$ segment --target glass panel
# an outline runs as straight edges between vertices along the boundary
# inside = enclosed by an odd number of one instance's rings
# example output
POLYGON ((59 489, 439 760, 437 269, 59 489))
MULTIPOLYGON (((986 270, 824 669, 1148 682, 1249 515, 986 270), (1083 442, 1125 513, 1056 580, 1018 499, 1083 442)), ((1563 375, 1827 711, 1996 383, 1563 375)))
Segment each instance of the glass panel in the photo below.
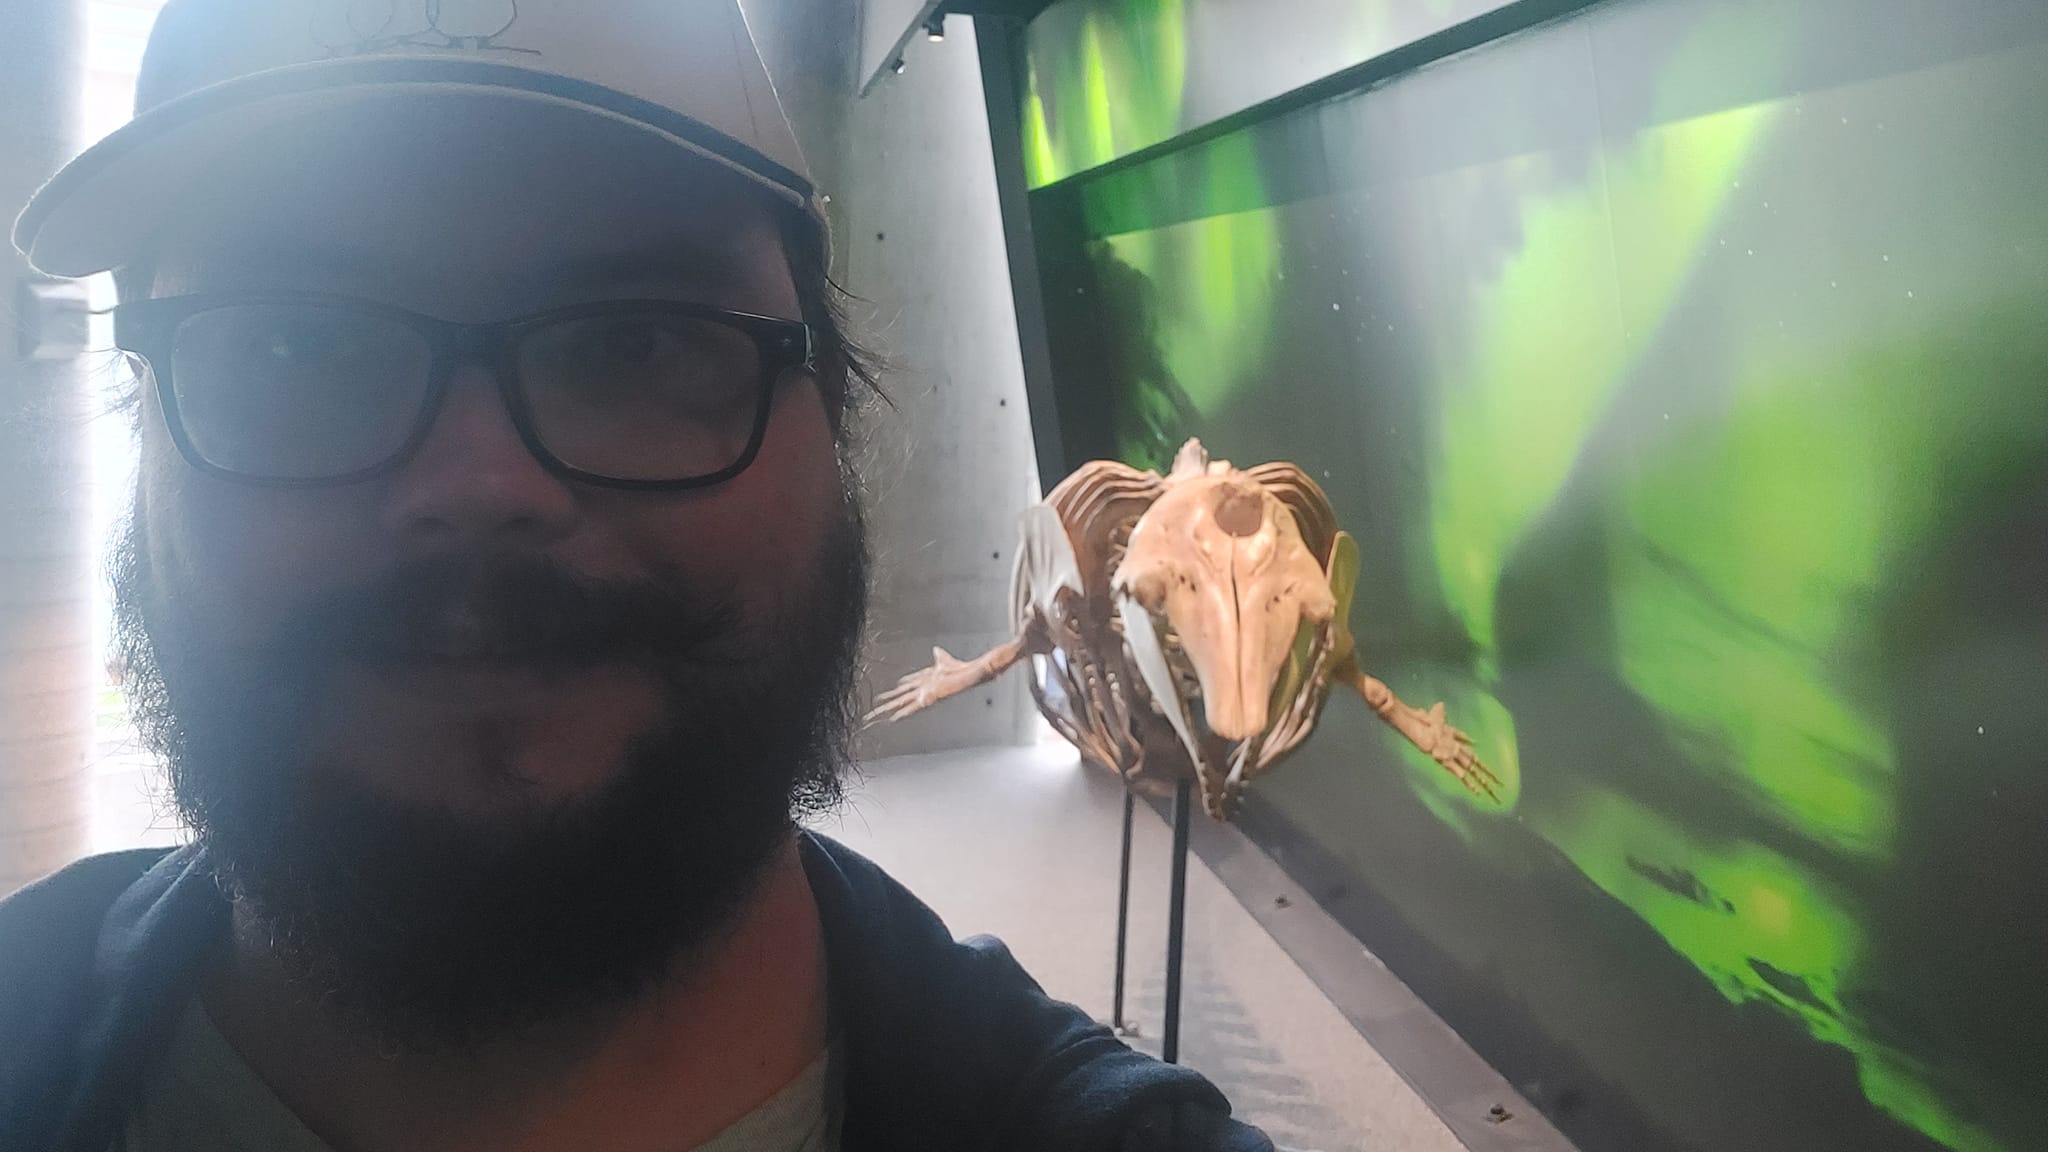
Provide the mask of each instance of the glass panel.
POLYGON ((1034 18, 1027 31, 1023 130, 1027 184, 1038 188, 1151 146, 1504 6, 1504 0, 1167 0, 1064 0, 1034 18))
POLYGON ((1119 176, 1035 193, 1065 443, 1158 468, 1189 433, 1238 463, 1294 459, 1322 481, 1363 554, 1354 625, 1369 668, 1418 706, 1443 700, 1508 786, 1501 805, 1476 799, 1341 695, 1304 751, 1256 788, 1247 826, 1316 877, 1331 908, 1587 1148, 1928 1149, 2011 1152, 2038 1146, 2039 1069, 2048 1068, 2048 787, 2048 323, 2048 5, 1849 0, 1644 0, 1605 6, 1119 176))

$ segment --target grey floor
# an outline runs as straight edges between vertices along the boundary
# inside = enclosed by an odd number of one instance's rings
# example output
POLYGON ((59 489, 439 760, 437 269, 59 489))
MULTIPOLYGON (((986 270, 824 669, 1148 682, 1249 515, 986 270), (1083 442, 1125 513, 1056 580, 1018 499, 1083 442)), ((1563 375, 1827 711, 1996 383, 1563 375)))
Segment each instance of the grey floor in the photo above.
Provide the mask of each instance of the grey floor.
MULTIPOLYGON (((1106 1021, 1110 1013, 1121 792, 1107 775, 1083 769, 1067 745, 1045 745, 897 758, 870 763, 843 810, 815 826, 876 860, 936 909, 957 935, 988 933, 1001 937, 1047 990, 1106 1021)), ((1240 1115, 1266 1130, 1282 1149, 1323 1152, 1390 1149, 1405 1152, 1464 1152, 1459 1141, 1200 862, 1190 862, 1182 1059, 1221 1085, 1240 1115)), ((1128 1015, 1141 1029, 1133 1045, 1156 1053, 1161 1014, 1170 830, 1141 804, 1135 827, 1128 1015)), ((176 842, 178 825, 166 814, 150 758, 119 739, 102 745, 95 770, 94 850, 176 842)))
MULTIPOLYGON (((903 757, 871 764, 844 811, 816 827, 875 859, 937 910, 956 935, 987 933, 1001 937, 1047 990, 1105 1020, 1110 1012, 1121 791, 1108 775, 1083 769, 1065 744, 903 757)), ((1198 859, 1190 863, 1181 1058, 1222 1086, 1242 1116, 1263 1127, 1283 1149, 1462 1152, 1463 1146, 1198 859)), ((1128 1010, 1143 1031, 1133 1044, 1156 1052, 1162 997, 1171 829, 1141 804, 1134 839, 1131 976, 1128 1010)))

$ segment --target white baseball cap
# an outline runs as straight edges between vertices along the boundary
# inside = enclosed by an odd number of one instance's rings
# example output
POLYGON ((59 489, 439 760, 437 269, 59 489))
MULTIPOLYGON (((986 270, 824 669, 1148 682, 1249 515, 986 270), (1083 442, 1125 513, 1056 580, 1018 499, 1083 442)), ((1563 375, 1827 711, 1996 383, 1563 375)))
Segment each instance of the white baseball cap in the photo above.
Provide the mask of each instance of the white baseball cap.
POLYGON ((14 244, 40 272, 80 277, 120 267, 138 255, 173 207, 164 191, 196 177, 247 144, 300 117, 390 102, 401 112, 409 101, 452 95, 535 102, 629 126, 741 173, 781 199, 814 213, 813 189, 802 155, 737 0, 169 0, 153 29, 138 83, 136 118, 65 166, 34 197, 15 222, 14 244))

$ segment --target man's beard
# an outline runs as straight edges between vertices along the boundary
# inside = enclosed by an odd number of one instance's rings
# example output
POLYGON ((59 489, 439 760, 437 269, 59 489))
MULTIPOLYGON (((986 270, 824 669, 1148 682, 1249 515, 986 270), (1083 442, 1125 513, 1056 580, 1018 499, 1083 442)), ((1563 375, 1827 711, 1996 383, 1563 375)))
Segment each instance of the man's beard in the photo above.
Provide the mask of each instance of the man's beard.
POLYGON ((126 664, 128 699, 144 738, 166 759, 175 800, 223 889, 305 992, 387 1044, 420 1051, 465 1046, 622 1002, 653 983, 734 921, 797 819, 837 801, 850 731, 850 695, 866 595, 866 542, 852 493, 810 580, 768 619, 748 621, 670 578, 629 585, 591 583, 533 557, 451 560, 405 567, 373 588, 313 606, 263 652, 231 651, 152 577, 138 526, 131 522, 115 554, 116 644, 126 664), (339 660, 395 650, 457 606, 494 643, 561 667, 622 660, 650 672, 663 687, 664 722, 635 741, 619 769, 591 794, 480 818, 383 796, 345 772, 321 770, 304 734, 339 660))

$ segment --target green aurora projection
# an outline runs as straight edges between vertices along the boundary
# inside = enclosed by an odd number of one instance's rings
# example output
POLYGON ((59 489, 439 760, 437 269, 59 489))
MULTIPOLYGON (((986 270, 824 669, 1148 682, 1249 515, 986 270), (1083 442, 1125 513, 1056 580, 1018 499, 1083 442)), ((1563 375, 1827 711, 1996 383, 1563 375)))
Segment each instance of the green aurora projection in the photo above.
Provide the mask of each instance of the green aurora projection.
MULTIPOLYGON (((1998 697, 1914 681, 1895 655, 1938 620, 1969 618, 1938 558, 1982 523, 2033 522, 2025 500, 2048 455, 2048 224, 2037 198, 2048 181, 2048 145, 2024 128, 2025 109, 2048 107, 2048 27, 1967 30, 1927 60, 1911 45, 1860 68, 1810 62, 1844 8, 1649 0, 1539 31, 1321 110, 1324 139, 1356 129, 1375 168, 1353 176, 1333 145, 1310 178, 1285 171, 1305 135, 1257 126, 1161 161, 1173 175, 1039 192, 1085 199, 1091 283, 1133 320, 1119 356, 1111 435, 1124 460, 1155 467, 1184 434, 1199 434, 1223 455, 1289 455, 1324 477, 1342 513, 1389 522, 1360 540, 1391 548, 1377 574, 1398 584, 1407 623, 1358 630, 1389 639, 1395 686, 1410 698, 1443 699, 1507 785, 1499 806, 1468 796, 1397 740, 1380 753, 1483 871, 1513 857, 1505 841, 1532 833, 1696 970, 1732 1009, 1760 1005, 1853 1060, 1855 1087, 1880 1112, 1957 1152, 2018 1152, 2027 1077, 2000 1052, 2043 1052, 2042 1025, 1974 1043, 1967 993, 1927 991, 1919 949, 1943 932, 1892 907, 1898 884, 1934 884, 1923 829, 1900 841, 1930 768, 1928 723, 1963 742, 1995 729, 2043 730, 1998 697), (1421 162, 1372 128, 1417 116, 1487 69, 1583 78, 1576 142, 1526 112, 1533 144, 1421 162), (1399 420, 1366 419, 1346 389, 1409 394, 1399 420), (1307 431, 1275 414, 1293 409, 1352 433, 1307 431), (1909 711, 1923 689, 1942 701, 1937 718, 1909 711)), ((1068 3, 1080 41, 1034 38, 1030 93, 1024 138, 1037 185, 1172 136, 1192 83, 1184 4, 1068 3)), ((1536 1004, 1536 1018, 1610 1076, 1630 1073, 1584 1022, 1536 1004)), ((1396 906, 1426 926, 1456 894, 1367 873, 1396 906)), ((2031 647, 2008 672, 2048 690, 2048 657, 2031 647)), ((1325 732, 1303 759, 1352 762, 1325 732)), ((1932 835, 1967 853, 1973 830, 1941 826, 1932 835)), ((1686 1132, 1686 1106, 1640 1105, 1686 1132)), ((2019 634, 2048 639, 2048 618, 2014 619, 2019 634)), ((1304 771, 1274 778, 1281 810, 1304 771)))
POLYGON ((1499 0, 1288 0, 1282 9, 1269 0, 1066 0, 1041 13, 1029 26, 1022 128, 1026 186, 1037 189, 1166 141, 1219 116, 1279 95, 1300 84, 1369 60, 1398 46, 1499 6, 1499 0), (1235 67, 1209 74, 1203 86, 1190 87, 1187 76, 1195 41, 1233 61, 1237 45, 1271 33, 1276 21, 1314 32, 1297 38, 1267 67, 1235 67))
POLYGON ((1049 35, 1059 47, 1032 53, 1024 104, 1023 143, 1027 185, 1037 188, 1174 136, 1179 130, 1184 79, 1186 0, 1125 0, 1114 5, 1079 5, 1071 11, 1075 25, 1049 35), (1055 116, 1046 101, 1058 93, 1063 113, 1055 116), (1038 67, 1041 63, 1050 70, 1042 83, 1038 67))

